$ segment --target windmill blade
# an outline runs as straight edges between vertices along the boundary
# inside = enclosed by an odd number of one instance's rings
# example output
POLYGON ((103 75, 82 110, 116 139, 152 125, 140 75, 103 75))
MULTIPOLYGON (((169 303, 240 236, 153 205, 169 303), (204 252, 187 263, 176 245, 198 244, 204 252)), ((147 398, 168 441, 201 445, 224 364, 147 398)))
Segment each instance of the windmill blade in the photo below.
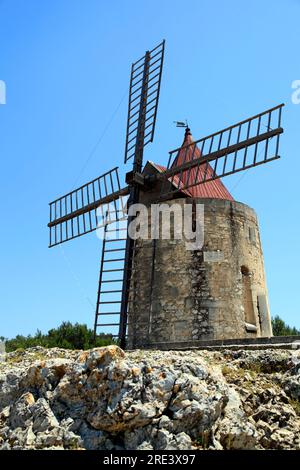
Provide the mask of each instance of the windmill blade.
POLYGON ((163 198, 178 191, 187 190, 193 186, 236 173, 280 158, 278 153, 280 136, 283 132, 281 125, 281 114, 284 103, 277 106, 227 128, 191 143, 183 147, 171 151, 167 169, 156 177, 164 181, 162 192, 163 198))
POLYGON ((71 239, 76 238, 106 225, 116 220, 120 220, 126 216, 126 210, 124 196, 129 195, 129 187, 121 188, 119 176, 117 167, 116 167, 93 180, 57 199, 50 203, 50 221, 48 224, 50 231, 50 247, 60 244, 71 239))
MULTIPOLYGON (((128 160, 133 159, 133 174, 141 172, 143 160, 143 150, 146 145, 153 141, 156 119, 160 88, 164 54, 165 41, 164 41, 151 51, 147 51, 145 56, 132 65, 129 94, 129 99, 125 155, 125 164, 128 160)), ((122 293, 120 309, 120 316, 119 335, 120 345, 124 348, 126 343, 127 311, 128 306, 132 264, 134 249, 134 240, 127 236, 125 251, 125 265, 122 288, 122 293)), ((130 184, 130 194, 128 204, 129 206, 139 201, 139 187, 135 184, 130 184)), ((129 215, 128 220, 128 226, 133 218, 129 215)))
POLYGON ((162 41, 159 45, 150 51, 147 51, 145 55, 136 62, 132 64, 129 93, 129 99, 125 153, 125 163, 134 157, 141 162, 143 149, 147 144, 153 141, 157 112, 164 56, 165 41, 162 41))

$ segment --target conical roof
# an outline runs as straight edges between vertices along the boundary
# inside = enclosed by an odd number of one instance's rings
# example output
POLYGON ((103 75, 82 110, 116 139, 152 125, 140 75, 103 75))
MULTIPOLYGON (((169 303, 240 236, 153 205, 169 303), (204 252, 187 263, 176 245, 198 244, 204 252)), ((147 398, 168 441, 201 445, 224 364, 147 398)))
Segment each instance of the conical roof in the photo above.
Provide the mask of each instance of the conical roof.
MULTIPOLYGON (((233 201, 234 199, 223 183, 220 178, 218 178, 207 182, 195 185, 184 191, 193 197, 206 198, 213 198, 224 199, 233 201)), ((194 145, 189 145, 194 143, 189 127, 187 128, 182 146, 172 164, 172 167, 179 166, 191 160, 196 159, 201 157, 200 149, 194 145)), ((197 166, 189 170, 184 171, 180 177, 183 187, 189 182, 196 181, 201 181, 205 171, 206 173, 206 179, 213 175, 213 170, 210 164, 204 165, 197 166)))

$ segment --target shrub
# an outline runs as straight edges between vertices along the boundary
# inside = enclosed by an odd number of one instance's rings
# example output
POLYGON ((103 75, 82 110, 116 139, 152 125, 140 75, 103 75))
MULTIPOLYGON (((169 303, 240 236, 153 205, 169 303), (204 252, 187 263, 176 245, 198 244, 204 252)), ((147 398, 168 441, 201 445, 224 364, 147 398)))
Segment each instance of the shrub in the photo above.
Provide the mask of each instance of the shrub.
POLYGON ((90 349, 90 348, 103 346, 111 344, 116 344, 112 336, 107 334, 100 334, 94 342, 94 334, 92 330, 88 328, 86 324, 75 323, 74 325, 70 322, 64 322, 57 328, 50 329, 47 334, 43 334, 39 329, 33 336, 29 335, 28 336, 18 335, 12 339, 6 340, 6 351, 9 352, 22 348, 24 349, 36 346, 41 346, 49 348, 58 347, 68 349, 90 349))

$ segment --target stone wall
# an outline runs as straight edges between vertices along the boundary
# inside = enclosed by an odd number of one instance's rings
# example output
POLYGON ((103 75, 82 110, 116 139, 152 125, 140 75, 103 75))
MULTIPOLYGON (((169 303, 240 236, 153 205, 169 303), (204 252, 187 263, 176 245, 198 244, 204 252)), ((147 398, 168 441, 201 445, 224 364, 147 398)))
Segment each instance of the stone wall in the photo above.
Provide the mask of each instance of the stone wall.
POLYGON ((181 239, 161 240, 137 240, 133 268, 128 321, 128 348, 144 347, 153 343, 235 338, 268 336, 272 335, 268 304, 262 252, 257 218, 255 212, 245 204, 218 199, 196 199, 189 198, 167 201, 167 205, 204 203, 204 244, 201 250, 190 251, 186 249, 186 241, 181 239))

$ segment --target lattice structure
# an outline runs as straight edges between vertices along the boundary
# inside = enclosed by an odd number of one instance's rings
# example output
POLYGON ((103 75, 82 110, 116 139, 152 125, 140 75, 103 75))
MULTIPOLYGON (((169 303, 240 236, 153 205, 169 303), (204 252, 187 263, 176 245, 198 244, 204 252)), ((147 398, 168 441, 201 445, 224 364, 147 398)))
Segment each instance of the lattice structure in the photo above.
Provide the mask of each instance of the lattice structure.
POLYGON ((125 163, 132 158, 136 157, 141 148, 153 141, 157 112, 163 64, 165 41, 150 51, 147 51, 143 57, 136 62, 132 64, 129 94, 128 114, 127 125, 125 153, 125 163))
POLYGON ((50 221, 48 225, 50 229, 50 247, 51 247, 93 231, 100 227, 104 226, 109 220, 113 221, 123 217, 125 212, 125 204, 122 197, 129 193, 128 188, 121 189, 118 168, 114 168, 106 173, 59 198, 50 203, 50 221))
MULTIPOLYGON (((103 227, 104 235, 100 268, 99 284, 95 317, 95 335, 99 327, 112 327, 116 330, 115 334, 124 346, 126 337, 128 293, 134 242, 127 237, 126 230, 113 226, 126 218, 126 213, 129 205, 138 202, 139 191, 133 180, 128 186, 121 188, 118 168, 114 168, 102 175, 57 199, 50 203, 50 220, 48 225, 50 230, 50 248, 103 227), (112 275, 116 272, 121 276, 119 288, 105 292, 103 284, 116 282, 112 275), (123 242, 124 247, 107 248, 113 241, 109 235, 111 231, 115 232, 116 242, 123 242), (116 313, 103 311, 103 306, 119 305, 116 313), (119 249, 123 252, 123 258, 114 258, 113 254, 119 249), (114 321, 107 324, 101 320, 106 316, 114 321), (125 232, 123 240, 116 236, 121 230, 125 232), (107 265, 118 265, 114 268, 108 269, 107 265), (114 299, 104 297, 113 295, 114 299), (119 300, 114 297, 120 295, 119 300)), ((136 62, 132 64, 130 82, 127 130, 126 137, 125 163, 132 159, 134 172, 139 172, 142 168, 144 146, 153 141, 157 112, 163 64, 165 42, 163 41, 155 48, 146 52, 144 56, 136 62)))
POLYGON ((283 131, 281 124, 281 116, 283 104, 275 107, 213 134, 200 139, 186 146, 170 151, 167 170, 159 176, 165 182, 161 192, 170 194, 180 191, 186 190, 196 185, 204 184, 212 180, 233 174, 280 158, 278 153, 280 135, 283 131))

